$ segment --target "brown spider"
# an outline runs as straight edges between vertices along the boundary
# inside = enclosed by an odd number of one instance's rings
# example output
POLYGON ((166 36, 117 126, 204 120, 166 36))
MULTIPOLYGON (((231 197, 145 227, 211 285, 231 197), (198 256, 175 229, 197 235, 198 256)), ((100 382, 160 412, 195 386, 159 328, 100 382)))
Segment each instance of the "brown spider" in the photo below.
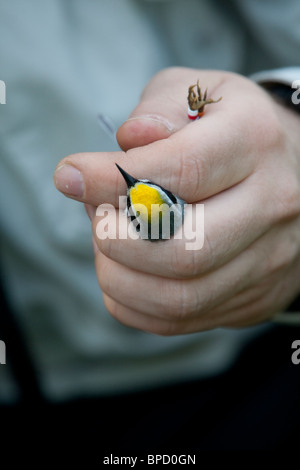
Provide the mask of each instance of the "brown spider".
POLYGON ((205 105, 219 102, 222 98, 221 96, 218 100, 208 99, 207 98, 207 88, 205 91, 203 97, 201 91, 199 84, 199 80, 197 80, 197 84, 193 85, 190 86, 188 90, 188 104, 190 109, 194 111, 198 110, 198 116, 202 116, 204 112, 204 109, 205 105), (197 85, 197 95, 194 90, 194 89, 197 85))

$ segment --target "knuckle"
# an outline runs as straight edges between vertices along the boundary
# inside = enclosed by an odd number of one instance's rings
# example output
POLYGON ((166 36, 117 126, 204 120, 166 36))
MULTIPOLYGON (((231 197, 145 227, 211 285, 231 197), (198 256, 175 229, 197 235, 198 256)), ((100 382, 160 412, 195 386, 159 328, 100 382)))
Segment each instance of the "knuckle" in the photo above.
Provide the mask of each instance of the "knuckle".
MULTIPOLYGON (((197 153, 188 155, 188 157, 184 151, 179 157, 179 164, 177 167, 177 175, 178 182, 179 194, 198 194, 199 190, 201 184, 207 180, 207 176, 210 170, 209 169, 211 165, 208 159, 204 157, 200 158, 197 150, 197 153)), ((203 155, 206 154, 204 150, 203 155)), ((189 202, 195 202, 190 200, 189 202)))
POLYGON ((100 260, 97 264, 97 274, 99 285, 101 289, 105 294, 110 295, 114 291, 113 280, 111 274, 111 270, 108 262, 105 261, 103 255, 100 260))
POLYGON ((114 247, 113 248, 114 242, 113 244, 114 240, 113 240, 108 237, 100 241, 99 245, 99 249, 103 255, 110 259, 113 259, 114 247))
POLYGON ((103 300, 106 308, 112 317, 119 321, 120 314, 119 313, 119 304, 107 295, 104 294, 103 296, 103 300))

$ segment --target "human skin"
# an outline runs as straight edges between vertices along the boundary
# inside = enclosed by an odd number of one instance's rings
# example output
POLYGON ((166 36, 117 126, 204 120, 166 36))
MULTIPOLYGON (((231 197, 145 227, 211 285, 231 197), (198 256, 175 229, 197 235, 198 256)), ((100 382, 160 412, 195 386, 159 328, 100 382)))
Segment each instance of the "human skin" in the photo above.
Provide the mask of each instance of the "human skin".
POLYGON ((128 326, 161 335, 185 334, 220 327, 243 327, 266 321, 282 310, 300 293, 300 162, 299 115, 287 109, 256 84, 237 74, 218 71, 205 71, 182 68, 169 68, 158 73, 145 88, 139 104, 118 131, 117 138, 122 152, 77 154, 66 157, 59 164, 54 179, 56 186, 67 196, 83 202, 92 221, 96 271, 106 307, 112 316, 128 326), (146 178, 161 185, 191 204, 204 203, 205 211, 204 244, 200 250, 185 250, 186 240, 171 239, 167 241, 151 242, 140 239, 99 239, 96 232, 100 217, 96 215, 96 207, 106 202, 118 207, 119 196, 126 194, 125 182, 115 166, 115 161, 136 178, 146 178), (202 89, 208 88, 208 97, 223 100, 205 107, 205 115, 199 120, 190 122, 187 117, 187 89, 199 79, 202 89), (69 164, 77 169, 71 180, 69 164), (79 170, 84 181, 75 181, 74 176, 79 176, 79 170))

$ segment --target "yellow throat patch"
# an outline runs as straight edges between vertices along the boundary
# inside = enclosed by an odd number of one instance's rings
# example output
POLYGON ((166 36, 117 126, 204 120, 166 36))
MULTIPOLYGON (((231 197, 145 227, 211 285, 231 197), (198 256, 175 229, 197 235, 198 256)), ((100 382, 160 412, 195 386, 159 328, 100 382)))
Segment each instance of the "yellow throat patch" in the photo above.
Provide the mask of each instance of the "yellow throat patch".
POLYGON ((138 183, 130 190, 130 194, 131 202, 135 210, 140 212, 140 216, 146 221, 151 221, 151 216, 155 215, 159 212, 165 212, 167 208, 165 203, 162 198, 158 190, 144 183, 138 183), (164 203, 163 210, 159 210, 159 207, 164 203), (155 207, 151 206, 155 204, 155 207), (153 211, 155 212, 153 215, 153 211))

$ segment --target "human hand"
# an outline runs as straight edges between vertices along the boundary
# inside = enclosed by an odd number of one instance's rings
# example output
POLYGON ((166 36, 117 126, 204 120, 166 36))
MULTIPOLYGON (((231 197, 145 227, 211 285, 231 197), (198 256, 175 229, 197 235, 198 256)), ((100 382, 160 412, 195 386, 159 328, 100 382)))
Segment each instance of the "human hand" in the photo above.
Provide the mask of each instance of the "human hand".
MULTIPOLYGON (((300 166, 299 117, 276 102, 265 92, 249 80, 238 75, 224 72, 172 68, 164 70, 154 77, 144 91, 140 103, 116 134, 120 145, 125 152, 77 154, 67 157, 60 163, 74 166, 83 175, 84 185, 76 184, 60 170, 55 176, 57 187, 67 195, 88 204, 88 211, 93 221, 93 232, 96 245, 96 271, 108 311, 121 322, 135 328, 163 335, 183 334, 219 327, 241 327, 264 321, 285 307, 299 292, 300 256, 300 166), (136 178, 146 178, 163 186, 189 203, 205 202, 204 244, 201 250, 185 250, 186 239, 174 239, 153 243, 139 239, 99 239, 96 232, 99 220, 93 207, 107 202, 117 207, 119 195, 125 194, 125 183, 115 166, 115 161, 136 178), (206 113, 199 121, 189 122, 187 116, 187 88, 198 79, 203 88, 208 87, 209 97, 216 98, 223 95, 223 100, 206 108, 206 113), (68 182, 68 195, 65 187, 68 182)), ((128 224, 125 217, 120 219, 120 224, 128 224)))

